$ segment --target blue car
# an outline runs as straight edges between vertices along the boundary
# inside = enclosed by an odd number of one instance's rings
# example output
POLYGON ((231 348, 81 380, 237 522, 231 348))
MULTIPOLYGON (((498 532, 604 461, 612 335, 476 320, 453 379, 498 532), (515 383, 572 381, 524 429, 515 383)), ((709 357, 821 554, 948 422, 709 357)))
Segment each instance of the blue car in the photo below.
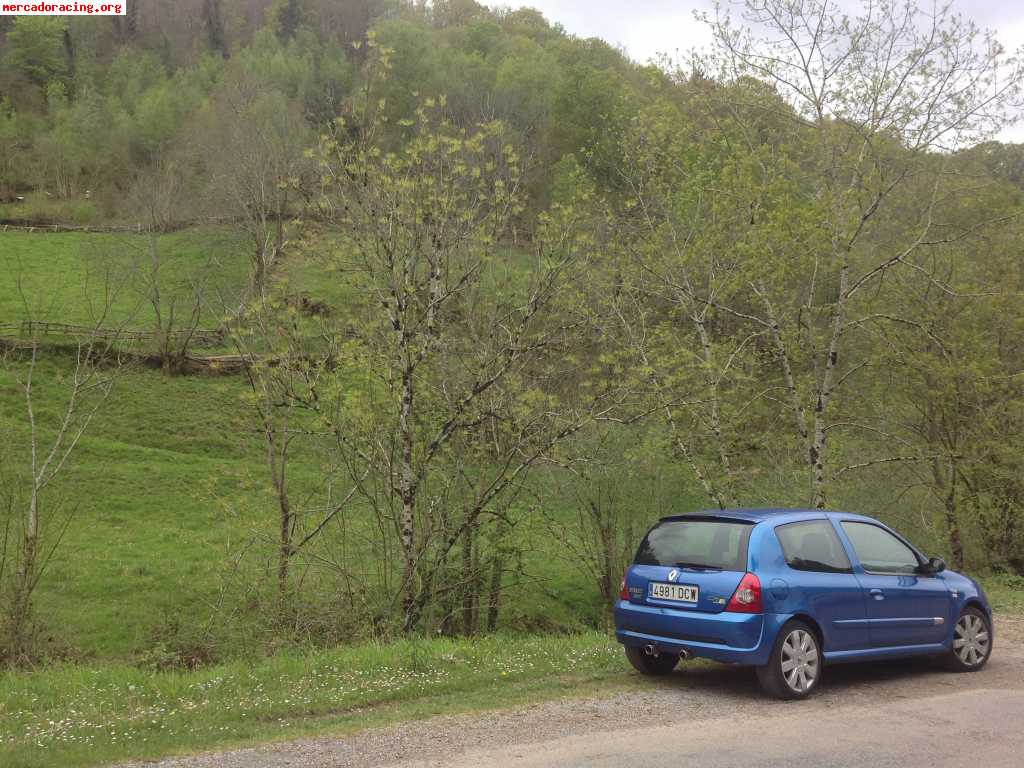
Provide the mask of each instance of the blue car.
POLYGON ((648 531, 623 579, 614 611, 617 638, 633 666, 644 675, 670 674, 681 658, 700 657, 722 662, 754 666, 763 689, 782 699, 805 698, 819 685, 824 664, 921 655, 940 655, 952 671, 977 671, 985 665, 993 648, 992 611, 980 586, 970 578, 947 570, 941 558, 926 558, 904 538, 875 519, 859 515, 819 510, 736 509, 664 517, 648 531))

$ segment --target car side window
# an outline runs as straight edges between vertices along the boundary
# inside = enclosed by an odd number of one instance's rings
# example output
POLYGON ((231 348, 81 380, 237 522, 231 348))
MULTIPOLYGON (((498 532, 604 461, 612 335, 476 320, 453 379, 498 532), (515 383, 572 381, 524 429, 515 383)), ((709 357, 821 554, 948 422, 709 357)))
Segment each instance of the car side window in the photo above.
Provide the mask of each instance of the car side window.
POLYGON ((774 529, 783 551, 787 564, 793 569, 805 571, 840 573, 852 573, 851 565, 842 545, 831 524, 825 520, 814 520, 780 525, 774 529))
POLYGON ((878 573, 915 574, 921 563, 914 551, 892 534, 880 527, 872 524, 849 521, 843 521, 841 525, 851 543, 859 561, 866 571, 878 573))

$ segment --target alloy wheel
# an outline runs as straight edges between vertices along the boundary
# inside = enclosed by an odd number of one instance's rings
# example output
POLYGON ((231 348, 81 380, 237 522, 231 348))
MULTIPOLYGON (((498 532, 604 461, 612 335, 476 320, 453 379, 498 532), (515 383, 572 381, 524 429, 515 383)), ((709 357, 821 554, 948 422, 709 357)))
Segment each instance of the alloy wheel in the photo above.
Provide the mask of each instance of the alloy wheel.
POLYGON ((782 646, 781 661, 781 669, 787 685, 795 692, 803 693, 809 690, 816 682, 819 670, 819 656, 816 642, 811 633, 803 629, 795 629, 786 638, 782 646))
POLYGON ((990 635, 986 624, 981 617, 973 613, 964 613, 956 624, 953 648, 962 663, 967 666, 976 666, 986 659, 990 643, 990 635))

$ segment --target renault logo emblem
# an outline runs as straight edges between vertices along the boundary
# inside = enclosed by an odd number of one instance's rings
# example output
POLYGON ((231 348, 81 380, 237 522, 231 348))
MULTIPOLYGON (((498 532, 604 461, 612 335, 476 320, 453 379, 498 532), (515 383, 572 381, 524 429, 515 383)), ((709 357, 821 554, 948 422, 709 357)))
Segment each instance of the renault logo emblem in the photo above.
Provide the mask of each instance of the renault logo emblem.
POLYGON ((679 571, 674 569, 669 572, 668 576, 668 580, 672 582, 674 582, 676 579, 678 575, 679 571))

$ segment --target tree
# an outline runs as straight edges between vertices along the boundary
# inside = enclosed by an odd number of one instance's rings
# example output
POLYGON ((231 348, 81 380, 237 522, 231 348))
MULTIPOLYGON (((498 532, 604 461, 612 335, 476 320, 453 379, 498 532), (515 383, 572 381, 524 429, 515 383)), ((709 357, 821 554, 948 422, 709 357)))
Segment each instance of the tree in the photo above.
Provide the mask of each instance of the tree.
POLYGON ((31 144, 31 137, 26 129, 31 127, 32 121, 14 111, 7 100, 0 100, 0 201, 11 201, 21 186, 26 185, 29 177, 27 157, 31 144))
POLYGON ((743 316, 750 279, 742 257, 752 249, 750 196, 780 192, 757 178, 758 153, 704 134, 677 105, 660 99, 636 114, 618 142, 623 150, 610 160, 624 189, 617 211, 620 237, 604 290, 618 323, 622 353, 634 361, 638 387, 646 391, 669 432, 674 452, 695 478, 711 502, 724 509, 752 490, 743 483, 743 448, 764 446, 768 426, 760 424, 758 407, 774 392, 757 373, 766 334, 764 327, 750 327, 743 316), (719 308, 738 306, 730 315, 719 308))
POLYGON ((264 441, 267 472, 276 505, 276 571, 277 615, 283 621, 290 619, 295 607, 291 573, 294 560, 312 547, 334 521, 343 518, 366 475, 351 478, 342 494, 336 488, 345 482, 343 467, 326 465, 318 488, 295 495, 291 485, 291 463, 293 455, 302 449, 304 464, 331 455, 325 448, 318 412, 330 389, 331 368, 344 351, 344 344, 325 327, 316 335, 298 312, 295 301, 255 297, 248 307, 244 323, 234 329, 232 340, 245 362, 244 370, 250 391, 248 398, 264 441))
MULTIPOLYGON (((24 404, 25 427, 5 445, 6 456, 0 475, 0 513, 6 513, 0 552, 0 587, 5 595, 5 605, 0 626, 0 661, 15 664, 31 662, 37 654, 33 597, 46 568, 60 544, 72 511, 67 508, 68 497, 60 492, 59 483, 83 437, 108 398, 121 365, 116 349, 117 330, 103 327, 108 315, 104 308, 92 329, 82 332, 77 339, 70 372, 47 387, 47 395, 57 399, 43 404, 37 392, 37 379, 42 351, 34 338, 3 351, 0 361, 17 379, 24 404)), ((108 282, 108 305, 120 286, 108 282)))
POLYGON ((64 81, 68 74, 64 37, 65 21, 58 17, 36 16, 18 16, 7 34, 7 58, 10 66, 28 81, 43 90, 52 81, 64 81))
POLYGON ((266 289, 268 277, 285 248, 285 219, 290 213, 289 202, 295 198, 302 182, 306 162, 304 153, 309 144, 309 132, 298 106, 278 91, 264 89, 241 72, 234 72, 212 99, 197 128, 201 135, 200 154, 209 177, 208 198, 217 213, 238 218, 252 241, 250 281, 252 294, 262 294, 266 289))
POLYGON ((35 144, 36 164, 44 186, 56 191, 60 197, 68 198, 87 190, 107 189, 115 191, 128 186, 123 180, 129 176, 129 134, 127 117, 111 99, 90 88, 83 88, 74 101, 69 103, 59 83, 53 82, 50 90, 52 125, 51 130, 37 137, 35 144))
POLYGON ((208 316, 216 299, 227 300, 228 296, 215 296, 213 281, 218 267, 209 256, 196 263, 191 255, 184 258, 179 254, 165 252, 159 235, 181 220, 180 213, 188 192, 184 167, 188 159, 174 153, 157 157, 151 170, 137 179, 133 195, 135 208, 142 216, 145 235, 144 245, 139 247, 137 238, 126 238, 122 242, 132 265, 133 285, 144 305, 151 309, 153 322, 152 331, 156 354, 165 375, 179 374, 184 369, 190 350, 198 335, 204 314, 208 316))
POLYGON ((515 257, 498 243, 520 206, 520 160, 499 122, 457 126, 446 117, 443 100, 427 99, 412 119, 401 122, 406 140, 393 152, 379 145, 376 105, 369 100, 366 115, 320 146, 321 166, 327 181, 327 214, 344 238, 329 260, 337 274, 351 276, 359 321, 351 331, 359 341, 360 368, 374 374, 360 385, 349 377, 342 391, 349 406, 331 426, 342 452, 379 482, 363 495, 380 516, 382 530, 393 525, 399 539, 400 574, 389 592, 401 607, 400 625, 405 632, 415 627, 441 587, 436 580, 457 543, 472 535, 481 519, 501 518, 499 501, 515 495, 530 469, 570 435, 615 411, 618 391, 613 385, 567 392, 554 360, 571 350, 590 327, 572 312, 570 281, 585 264, 593 240, 580 228, 579 208, 560 207, 547 218, 532 256, 521 256, 517 267, 506 261, 515 257))
POLYGON ((276 33, 283 43, 292 39, 305 20, 306 10, 300 0, 278 0, 272 8, 273 20, 276 33))
POLYGON ((891 420, 889 428, 909 463, 905 473, 907 485, 924 489, 940 511, 939 519, 954 566, 963 568, 972 533, 978 534, 992 568, 1021 571, 1024 503, 1020 478, 1019 440, 1024 392, 1022 388, 1024 315, 1019 298, 1022 285, 1015 244, 1020 236, 1018 195, 1005 184, 982 183, 964 176, 965 193, 949 203, 959 217, 976 220, 1002 212, 1005 219, 997 225, 976 229, 967 236, 936 250, 929 265, 928 280, 894 279, 882 288, 892 303, 901 307, 904 322, 885 331, 886 365, 898 374, 885 404, 905 417, 891 420))
POLYGON ((223 58, 228 59, 230 53, 220 0, 203 0, 201 13, 203 26, 207 37, 207 42, 211 50, 220 54, 223 58))
POLYGON ((607 611, 618 598, 622 575, 633 559, 638 543, 653 520, 661 516, 679 513, 679 498, 685 495, 686 488, 672 464, 663 460, 665 448, 663 433, 648 426, 650 422, 626 428, 619 424, 600 425, 579 434, 573 441, 587 445, 574 446, 573 453, 587 459, 568 464, 558 475, 553 488, 543 487, 545 497, 557 499, 573 512, 567 517, 559 511, 545 514, 545 522, 551 538, 559 542, 558 551, 569 568, 581 571, 597 589, 607 611))
POLYGON ((824 1, 750 0, 743 5, 741 26, 723 12, 708 20, 715 35, 715 53, 700 64, 735 87, 712 93, 713 120, 727 123, 757 161, 757 185, 735 204, 748 212, 749 246, 736 253, 736 266, 746 278, 746 294, 725 304, 698 286, 683 286, 692 305, 708 304, 717 316, 744 320, 772 343, 779 389, 789 405, 791 433, 802 450, 811 505, 824 507, 832 479, 847 469, 829 451, 833 434, 872 429, 872 415, 859 411, 852 385, 871 363, 864 351, 866 327, 876 321, 900 322, 900 307, 882 310, 871 300, 871 292, 891 270, 919 272, 931 249, 961 234, 936 218, 945 190, 942 160, 930 153, 985 137, 1004 123, 1021 82, 1021 61, 1006 55, 996 41, 944 7, 925 17, 914 4, 886 0, 864 4, 861 17, 849 18, 824 1), (783 145, 770 141, 780 121, 790 134, 783 145), (791 182, 774 190, 776 180, 791 182))

